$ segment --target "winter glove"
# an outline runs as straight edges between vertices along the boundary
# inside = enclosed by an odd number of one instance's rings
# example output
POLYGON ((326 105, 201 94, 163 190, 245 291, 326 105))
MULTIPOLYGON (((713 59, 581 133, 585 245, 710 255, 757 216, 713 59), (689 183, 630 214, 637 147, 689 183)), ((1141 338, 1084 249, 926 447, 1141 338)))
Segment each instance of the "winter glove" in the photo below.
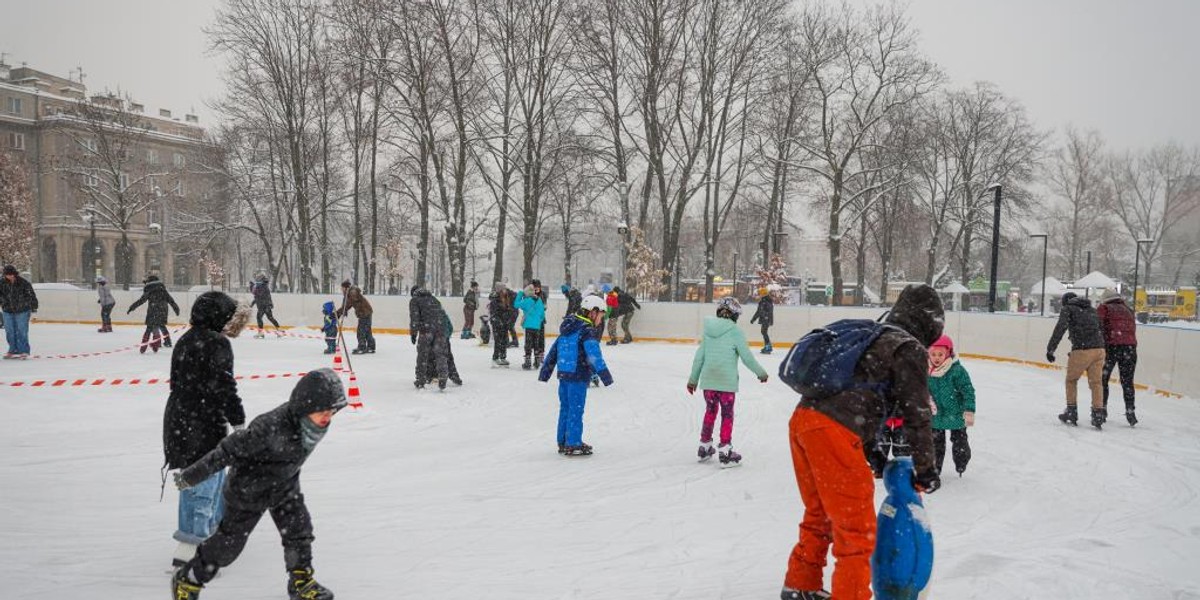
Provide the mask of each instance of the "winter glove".
POLYGON ((413 345, 417 345, 418 338, 416 334, 410 336, 411 342, 413 345))
POLYGON ((1053 363, 1055 362, 1055 356, 1053 352, 1048 351, 1046 354, 1046 358, 1048 362, 1053 363))
POLYGON ((173 475, 175 485, 177 490, 182 491, 193 487, 193 485, 185 480, 183 476, 182 471, 176 471, 173 475))
POLYGON ((936 471, 932 469, 926 472, 914 474, 913 483, 914 487, 918 492, 931 493, 935 492, 940 488, 941 482, 940 477, 936 471))
POLYGON ((973 412, 963 412, 963 418, 967 427, 973 427, 975 420, 973 412))
POLYGON ((693 395, 697 387, 697 384, 692 382, 688 382, 686 386, 687 392, 689 395, 693 395))
POLYGON ((177 308, 175 308, 174 311, 175 316, 179 316, 180 314, 180 310, 177 308))
POLYGON ((884 469, 888 461, 888 457, 879 444, 874 444, 872 448, 866 450, 867 459, 875 479, 882 479, 884 469))
POLYGON ((613 385, 613 379, 609 370, 605 369, 597 374, 600 378, 602 383, 607 387, 613 385))
POLYGON ((762 383, 767 383, 769 378, 768 374, 763 374, 762 376, 757 379, 762 383))

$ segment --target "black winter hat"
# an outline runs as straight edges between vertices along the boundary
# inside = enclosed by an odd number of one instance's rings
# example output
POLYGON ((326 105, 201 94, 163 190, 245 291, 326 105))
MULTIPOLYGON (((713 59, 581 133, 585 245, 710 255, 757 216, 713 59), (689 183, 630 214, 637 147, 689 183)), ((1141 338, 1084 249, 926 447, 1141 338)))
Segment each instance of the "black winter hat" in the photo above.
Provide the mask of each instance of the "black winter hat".
POLYGON ((14 265, 10 264, 3 267, 3 275, 18 275, 18 271, 14 265))
POLYGON ((1065 304, 1066 303, 1075 298, 1079 296, 1073 292, 1065 292, 1061 297, 1061 302, 1065 304))
POLYGON ((151 274, 146 277, 145 280, 146 283, 157 281, 159 281, 159 277, 156 275, 151 274))
POLYGON ((190 318, 190 322, 193 327, 200 327, 214 331, 221 332, 237 310, 237 302, 225 293, 216 291, 209 291, 198 297, 192 306, 190 318))
POLYGON ((341 287, 346 288, 352 287, 352 283, 350 279, 346 279, 341 282, 341 287))
POLYGON ((541 283, 540 279, 533 279, 532 278, 531 283, 532 286, 541 287, 541 283))
POLYGON ((478 282, 473 280, 470 283, 470 287, 473 288, 478 288, 479 286, 478 282))
POLYGON ((412 285, 409 291, 410 295, 415 295, 418 291, 422 290, 421 289, 420 285, 412 285))
POLYGON ((943 334, 944 324, 944 309, 939 295, 932 287, 923 284, 906 286, 897 299, 886 321, 898 326, 906 331, 927 347, 934 343, 943 334))
POLYGON ((332 369, 323 368, 307 372, 296 385, 289 398, 289 407, 295 415, 301 416, 326 410, 338 410, 348 405, 344 387, 339 377, 332 369))

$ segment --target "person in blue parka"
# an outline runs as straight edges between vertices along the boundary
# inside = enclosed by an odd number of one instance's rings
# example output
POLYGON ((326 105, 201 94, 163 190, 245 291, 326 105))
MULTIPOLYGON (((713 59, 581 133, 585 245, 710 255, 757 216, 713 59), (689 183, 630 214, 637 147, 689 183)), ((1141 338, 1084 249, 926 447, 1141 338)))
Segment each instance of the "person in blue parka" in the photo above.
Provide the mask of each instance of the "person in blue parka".
POLYGON ((546 383, 557 366, 558 372, 560 409, 557 432, 558 452, 567 456, 590 455, 593 447, 582 442, 583 416, 590 381, 594 373, 607 386, 612 385, 613 379, 603 358, 599 342, 602 329, 600 325, 606 309, 603 298, 589 296, 583 299, 580 310, 564 319, 560 327, 559 337, 552 346, 539 372, 539 380, 546 383))

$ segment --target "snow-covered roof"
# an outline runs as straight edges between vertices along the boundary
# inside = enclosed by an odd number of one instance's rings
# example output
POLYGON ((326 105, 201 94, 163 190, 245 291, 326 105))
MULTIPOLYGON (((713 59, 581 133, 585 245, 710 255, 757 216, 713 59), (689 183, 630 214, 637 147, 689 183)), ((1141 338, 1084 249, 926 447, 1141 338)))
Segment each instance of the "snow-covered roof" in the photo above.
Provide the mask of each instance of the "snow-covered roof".
POLYGON ((1117 284, 1113 279, 1098 271, 1093 271, 1073 283, 1072 288, 1116 288, 1117 284))
POLYGON ((1044 282, 1039 282, 1033 285, 1030 292, 1033 295, 1042 295, 1043 284, 1045 284, 1046 295, 1056 296, 1061 295, 1067 291, 1067 287, 1054 277, 1047 277, 1044 282))

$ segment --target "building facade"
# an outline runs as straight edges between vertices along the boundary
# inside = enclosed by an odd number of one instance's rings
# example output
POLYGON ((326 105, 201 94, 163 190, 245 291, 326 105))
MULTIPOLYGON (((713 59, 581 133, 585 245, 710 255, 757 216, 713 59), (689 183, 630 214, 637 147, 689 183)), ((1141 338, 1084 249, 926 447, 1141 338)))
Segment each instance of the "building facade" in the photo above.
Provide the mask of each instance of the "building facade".
POLYGON ((199 264, 200 249, 187 237, 181 215, 197 213, 196 208, 214 200, 219 191, 216 177, 197 167, 212 150, 197 117, 187 114, 182 121, 165 109, 148 116, 143 105, 112 94, 88 94, 84 83, 24 67, 13 67, 0 63, 0 148, 26 167, 34 202, 35 244, 30 272, 34 282, 62 282, 91 285, 99 274, 116 283, 139 283, 147 274, 156 274, 171 286, 200 283, 203 278, 199 264))

